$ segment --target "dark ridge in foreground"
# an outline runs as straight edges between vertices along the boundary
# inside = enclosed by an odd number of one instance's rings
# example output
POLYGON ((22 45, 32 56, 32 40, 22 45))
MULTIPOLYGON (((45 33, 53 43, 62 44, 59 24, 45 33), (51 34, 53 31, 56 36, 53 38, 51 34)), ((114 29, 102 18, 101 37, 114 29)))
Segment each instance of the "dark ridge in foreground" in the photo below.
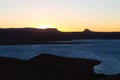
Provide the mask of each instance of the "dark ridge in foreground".
POLYGON ((9 44, 44 44, 44 42, 51 41, 67 41, 74 40, 89 39, 108 39, 106 40, 111 39, 120 39, 120 32, 95 32, 91 31, 88 29, 86 29, 82 32, 62 32, 58 30, 55 28, 42 29, 28 28, 10 28, 8 29, 0 29, 0 45, 9 44))
POLYGON ((43 54, 32 58, 29 60, 21 60, 12 58, 8 58, 2 57, 0 59, 0 80, 120 80, 120 75, 118 74, 119 75, 107 76, 109 75, 96 74, 94 73, 93 66, 100 64, 100 62, 96 60, 87 59, 69 58, 63 57, 52 55, 47 54, 43 54))

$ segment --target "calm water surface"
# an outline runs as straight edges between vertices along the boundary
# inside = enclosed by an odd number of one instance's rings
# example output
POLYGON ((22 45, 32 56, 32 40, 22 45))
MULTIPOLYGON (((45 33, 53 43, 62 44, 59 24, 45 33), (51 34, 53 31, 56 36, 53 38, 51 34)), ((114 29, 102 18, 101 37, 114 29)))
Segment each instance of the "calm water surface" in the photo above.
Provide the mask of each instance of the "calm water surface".
POLYGON ((79 40, 79 42, 92 42, 94 43, 86 44, 57 44, 51 45, 53 44, 45 45, 14 45, 4 46, 0 46, 0 56, 5 57, 11 57, 15 58, 26 59, 26 60, 31 58, 40 54, 52 54, 62 56, 69 57, 80 58, 95 59, 101 61, 102 63, 94 67, 96 73, 109 74, 107 75, 120 73, 120 40, 79 40))

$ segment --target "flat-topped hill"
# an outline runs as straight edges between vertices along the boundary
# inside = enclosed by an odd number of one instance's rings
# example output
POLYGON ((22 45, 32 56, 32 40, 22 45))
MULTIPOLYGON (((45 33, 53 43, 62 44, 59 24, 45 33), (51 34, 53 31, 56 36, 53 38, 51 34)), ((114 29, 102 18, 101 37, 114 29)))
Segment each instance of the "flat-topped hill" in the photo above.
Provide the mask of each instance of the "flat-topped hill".
POLYGON ((0 29, 0 44, 32 44, 36 43, 34 44, 38 43, 39 44, 44 41, 44 42, 47 41, 62 41, 73 40, 88 39, 120 39, 120 32, 95 32, 91 31, 88 29, 86 29, 82 32, 62 32, 58 30, 55 28, 42 29, 30 28, 10 28, 6 29, 0 29))

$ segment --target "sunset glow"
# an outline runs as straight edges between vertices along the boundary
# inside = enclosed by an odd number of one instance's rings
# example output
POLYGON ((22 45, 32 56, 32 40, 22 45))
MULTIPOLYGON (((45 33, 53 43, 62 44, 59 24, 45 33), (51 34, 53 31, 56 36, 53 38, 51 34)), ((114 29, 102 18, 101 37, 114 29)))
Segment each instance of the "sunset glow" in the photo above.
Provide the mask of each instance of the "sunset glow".
POLYGON ((44 24, 47 25, 51 25, 51 24, 57 28, 62 31, 82 31, 86 28, 87 28, 93 31, 101 31, 105 32, 105 31, 109 32, 114 31, 120 31, 120 0, 0 0, 0 28, 18 28, 29 27, 36 28, 36 26, 38 26, 37 28, 44 28, 42 29, 48 28, 52 28, 49 26, 40 26, 44 24))
POLYGON ((34 27, 39 29, 43 29, 54 28, 51 26, 45 25, 41 25, 43 26, 34 27))

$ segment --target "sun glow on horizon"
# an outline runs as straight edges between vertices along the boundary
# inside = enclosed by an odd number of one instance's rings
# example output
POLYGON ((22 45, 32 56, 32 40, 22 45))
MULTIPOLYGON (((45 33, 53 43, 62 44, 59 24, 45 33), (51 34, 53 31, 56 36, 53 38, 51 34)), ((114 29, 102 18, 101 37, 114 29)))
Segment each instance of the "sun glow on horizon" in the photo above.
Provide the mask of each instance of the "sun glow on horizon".
POLYGON ((65 32, 77 32, 84 31, 85 28, 92 30, 90 31, 109 32, 120 32, 120 0, 0 0, 0 12, 1 10, 0 17, 0 28, 33 28, 40 29, 55 28, 60 31, 65 32))
POLYGON ((54 27, 47 25, 42 25, 35 28, 42 29, 54 28, 54 27))

